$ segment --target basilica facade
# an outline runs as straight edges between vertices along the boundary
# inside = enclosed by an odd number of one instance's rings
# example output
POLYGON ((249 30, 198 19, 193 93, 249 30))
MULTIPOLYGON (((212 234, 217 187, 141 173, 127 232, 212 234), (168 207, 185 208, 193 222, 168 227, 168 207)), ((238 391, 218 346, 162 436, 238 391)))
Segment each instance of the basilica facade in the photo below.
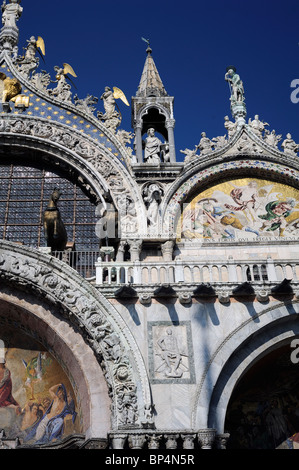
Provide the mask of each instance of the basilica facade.
POLYGON ((39 70, 40 54, 44 55, 44 40, 31 36, 20 56, 18 20, 24 9, 17 0, 2 4, 2 28, 0 32, 0 206, 0 448, 149 449, 295 449, 299 440, 299 356, 299 305, 299 147, 289 134, 282 137, 256 115, 252 120, 247 117, 244 86, 236 68, 229 65, 224 74, 229 85, 231 117, 224 117, 225 135, 210 139, 203 133, 195 149, 176 150, 173 97, 168 94, 159 75, 149 43, 140 80, 130 104, 121 89, 106 87, 100 100, 90 95, 83 99, 73 92, 70 79, 75 73, 70 64, 61 64, 52 72, 39 70), (122 130, 117 99, 131 106, 132 130, 122 130))

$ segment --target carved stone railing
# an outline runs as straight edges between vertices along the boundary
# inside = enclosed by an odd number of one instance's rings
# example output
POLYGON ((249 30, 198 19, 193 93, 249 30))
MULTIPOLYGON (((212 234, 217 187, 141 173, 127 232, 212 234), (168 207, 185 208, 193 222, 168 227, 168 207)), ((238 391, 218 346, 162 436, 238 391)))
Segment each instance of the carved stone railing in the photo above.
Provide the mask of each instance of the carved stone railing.
POLYGON ((227 284, 232 283, 257 282, 278 282, 286 279, 299 280, 299 261, 289 260, 281 260, 279 261, 268 258, 264 260, 258 260, 242 261, 231 259, 224 261, 205 261, 193 262, 178 260, 169 262, 161 261, 157 262, 151 261, 120 262, 114 261, 105 262, 100 259, 95 263, 96 271, 96 284, 99 286, 105 285, 138 284, 150 285, 154 284, 207 283, 227 284))
POLYGON ((178 297, 181 303, 189 303, 196 288, 196 295, 216 295, 220 301, 224 303, 229 301, 230 296, 254 294, 261 301, 266 301, 269 295, 275 291, 288 294, 292 291, 299 299, 299 260, 275 260, 270 257, 263 260, 236 260, 230 257, 226 261, 222 260, 204 261, 193 262, 184 260, 162 261, 103 261, 99 251, 80 251, 76 252, 56 252, 51 254, 71 266, 84 278, 93 282, 96 287, 104 291, 108 296, 117 293, 132 296, 132 291, 125 292, 125 288, 135 289, 134 295, 138 297, 142 303, 150 302, 151 297, 157 295, 172 295, 178 297))

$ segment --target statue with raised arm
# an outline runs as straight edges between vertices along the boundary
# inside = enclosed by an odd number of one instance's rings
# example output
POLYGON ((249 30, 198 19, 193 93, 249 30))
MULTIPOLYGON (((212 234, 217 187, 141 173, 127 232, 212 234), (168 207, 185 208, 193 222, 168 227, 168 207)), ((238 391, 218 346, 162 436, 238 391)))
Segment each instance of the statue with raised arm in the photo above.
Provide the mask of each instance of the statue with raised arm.
POLYGON ((7 4, 5 0, 4 0, 2 6, 2 24, 6 27, 12 27, 16 28, 16 22, 20 17, 22 13, 23 9, 19 4, 21 0, 10 0, 10 4, 7 4))
POLYGON ((231 101, 235 103, 238 102, 243 102, 245 98, 244 95, 244 90, 243 83, 239 76, 236 72, 236 68, 233 66, 229 66, 225 75, 225 80, 229 83, 231 92, 231 101))

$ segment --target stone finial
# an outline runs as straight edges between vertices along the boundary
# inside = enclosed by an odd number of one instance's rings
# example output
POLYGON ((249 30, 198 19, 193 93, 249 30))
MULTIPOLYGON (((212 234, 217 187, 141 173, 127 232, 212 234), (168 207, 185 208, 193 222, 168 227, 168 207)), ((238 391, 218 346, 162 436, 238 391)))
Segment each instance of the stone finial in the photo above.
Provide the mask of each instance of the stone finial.
POLYGON ((10 3, 8 3, 4 0, 1 8, 2 12, 2 22, 3 26, 0 33, 0 46, 2 50, 6 50, 10 52, 14 52, 17 47, 19 36, 19 32, 18 28, 16 24, 19 19, 22 15, 23 9, 20 5, 20 0, 10 0, 10 3))

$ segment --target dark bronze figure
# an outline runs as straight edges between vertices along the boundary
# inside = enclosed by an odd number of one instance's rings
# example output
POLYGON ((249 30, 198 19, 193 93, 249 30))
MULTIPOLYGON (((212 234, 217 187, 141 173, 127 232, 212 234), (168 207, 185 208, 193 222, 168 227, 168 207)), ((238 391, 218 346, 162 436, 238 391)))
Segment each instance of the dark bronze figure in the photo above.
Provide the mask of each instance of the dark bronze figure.
POLYGON ((47 208, 44 213, 43 221, 44 229, 44 233, 46 241, 48 247, 51 247, 52 251, 64 251, 67 241, 67 233, 63 222, 61 218, 60 212, 57 206, 58 201, 61 195, 61 191, 57 188, 54 189, 49 200, 47 208))

